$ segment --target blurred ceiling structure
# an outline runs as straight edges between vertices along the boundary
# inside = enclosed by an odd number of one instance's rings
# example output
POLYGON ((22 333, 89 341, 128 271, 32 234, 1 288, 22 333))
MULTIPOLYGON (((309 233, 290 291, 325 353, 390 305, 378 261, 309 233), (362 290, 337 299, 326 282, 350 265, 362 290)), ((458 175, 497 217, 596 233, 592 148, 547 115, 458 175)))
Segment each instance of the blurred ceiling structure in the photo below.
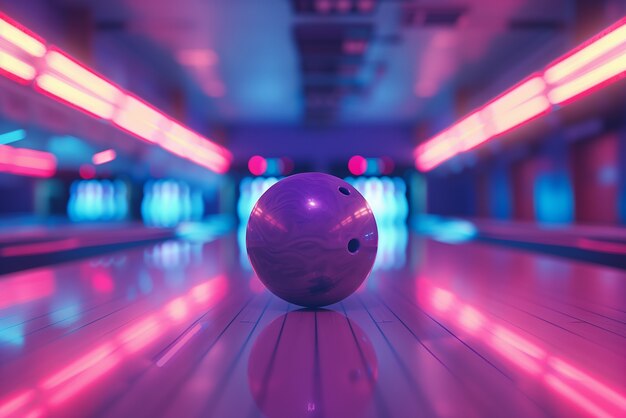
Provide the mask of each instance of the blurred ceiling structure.
POLYGON ((575 18, 576 1, 508 0, 493 1, 477 0, 414 1, 408 0, 219 0, 212 1, 190 0, 169 1, 137 0, 100 1, 60 0, 60 4, 90 8, 99 35, 113 37, 140 35, 149 39, 167 51, 180 63, 203 94, 211 99, 207 111, 211 119, 224 123, 413 123, 437 111, 439 103, 451 100, 451 94, 472 94, 515 65, 518 58, 530 54, 548 41, 559 37, 575 18), (501 57, 510 55, 516 53, 504 62, 501 57))
MULTIPOLYGON (((626 14, 626 4, 619 0, 323 0, 176 0, 33 0, 29 7, 7 0, 0 0, 0 10, 43 37, 50 48, 58 47, 125 90, 129 97, 138 97, 191 131, 232 151, 234 169, 243 168, 251 156, 266 152, 268 157, 290 157, 312 162, 314 169, 324 170, 333 164, 344 164, 354 155, 391 157, 399 167, 414 166, 413 149, 481 106, 614 22, 614 17, 626 14), (378 145, 384 139, 386 146, 383 151, 378 145)), ((81 137, 94 146, 85 155, 116 147, 120 155, 145 161, 134 170, 151 175, 168 172, 197 179, 184 161, 176 161, 165 154, 181 155, 177 145, 161 144, 166 153, 141 141, 134 143, 124 135, 88 118, 74 119, 70 110, 63 110, 36 97, 26 97, 24 89, 6 85, 7 94, 0 98, 0 107, 17 125, 30 123, 60 135, 81 137), (17 101, 29 104, 19 108, 17 101)), ((29 134, 31 147, 56 152, 44 136, 29 134)), ((75 164, 67 151, 59 160, 60 168, 75 164)), ((183 159, 193 160, 197 155, 187 149, 183 159)), ((109 165, 123 167, 123 157, 109 165)), ((430 169, 445 159, 427 164, 430 169)), ((225 172, 226 164, 213 171, 225 172)))

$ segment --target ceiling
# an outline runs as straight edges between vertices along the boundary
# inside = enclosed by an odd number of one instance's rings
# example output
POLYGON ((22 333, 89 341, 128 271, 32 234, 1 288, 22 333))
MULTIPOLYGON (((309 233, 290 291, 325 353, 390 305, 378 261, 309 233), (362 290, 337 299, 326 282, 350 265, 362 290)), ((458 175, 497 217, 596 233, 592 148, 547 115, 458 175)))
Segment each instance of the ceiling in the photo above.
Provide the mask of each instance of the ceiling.
POLYGON ((530 53, 548 39, 558 36, 571 19, 572 0, 457 0, 417 0, 119 0, 115 3, 110 1, 66 0, 66 3, 89 3, 99 27, 109 28, 111 22, 120 22, 115 27, 142 37, 169 52, 188 74, 201 94, 208 97, 207 118, 226 124, 375 123, 412 124, 448 106, 459 91, 471 95, 488 85, 495 76, 508 70, 518 58, 530 53))

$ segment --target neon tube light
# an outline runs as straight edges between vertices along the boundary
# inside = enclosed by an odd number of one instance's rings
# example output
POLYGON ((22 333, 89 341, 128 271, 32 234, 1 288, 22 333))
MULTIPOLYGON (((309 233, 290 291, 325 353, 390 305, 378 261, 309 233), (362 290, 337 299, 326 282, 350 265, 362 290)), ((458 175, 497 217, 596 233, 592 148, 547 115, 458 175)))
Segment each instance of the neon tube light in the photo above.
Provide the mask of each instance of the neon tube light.
POLYGON ((113 123, 122 129, 136 136, 140 139, 153 143, 158 141, 159 129, 168 121, 160 112, 141 100, 130 95, 126 95, 119 110, 113 119, 113 123))
MULTIPOLYGON (((27 84, 34 80, 34 85, 37 90, 62 103, 95 117, 110 121, 119 129, 147 142, 154 143, 174 154, 220 174, 227 172, 232 160, 232 154, 225 148, 194 132, 174 121, 167 115, 131 94, 116 86, 111 82, 57 48, 49 46, 41 39, 4 15, 0 14, 0 73, 22 84, 27 84)), ((0 171, 16 174, 48 176, 50 169, 40 170, 36 167, 20 167, 16 164, 0 162, 0 171)))
POLYGON ((15 142, 25 139, 26 135, 26 131, 23 129, 18 129, 13 131, 12 131, 2 134, 0 134, 0 145, 4 145, 15 142))
POLYGON ((56 159, 53 154, 46 152, 29 149, 17 148, 5 145, 0 145, 0 172, 8 173, 18 175, 38 177, 50 177, 56 173, 56 159))
MULTIPOLYGON (((222 301, 228 292, 228 281, 220 275, 197 285, 172 301, 164 304, 163 308, 122 327, 120 331, 114 333, 106 340, 63 367, 33 384, 31 388, 19 392, 5 399, 0 399, 0 418, 12 416, 27 416, 32 411, 38 411, 45 407, 46 414, 54 414, 59 406, 79 396, 87 388, 100 382, 122 365, 142 353, 169 332, 175 330, 181 320, 193 314, 196 318, 198 314, 222 301)), ((196 322, 185 335, 181 338, 156 361, 158 367, 163 367, 202 329, 202 325, 196 322)))
POLYGON ((12 78, 16 81, 23 82, 27 82, 32 80, 35 78, 36 72, 35 68, 29 64, 7 52, 0 50, 0 69, 6 72, 12 78))
POLYGON ((91 95, 71 85, 60 78, 47 74, 42 74, 37 78, 36 83, 39 88, 53 97, 58 99, 74 107, 87 112, 103 119, 110 119, 114 113, 115 109, 113 105, 105 101, 91 95))
POLYGON ((449 290, 436 286, 427 280, 419 279, 416 291, 417 304, 436 320, 442 322, 464 342, 467 338, 477 342, 497 355, 496 360, 503 360, 534 379, 570 402, 573 407, 597 417, 623 416, 626 411, 626 396, 620 392, 620 387, 612 387, 608 384, 599 380, 585 371, 573 365, 541 346, 539 341, 535 342, 513 330, 510 325, 487 314, 470 305, 449 290))
POLYGON ((459 154, 470 150, 492 139, 503 135, 528 122, 549 112, 553 109, 552 105, 564 105, 576 100, 583 95, 605 86, 626 75, 626 18, 621 18, 618 22, 547 67, 542 74, 535 74, 472 113, 434 137, 416 147, 414 152, 416 167, 422 171, 428 171, 459 154))
POLYGON ((34 57, 41 57, 46 53, 46 48, 43 42, 38 39, 35 35, 29 33, 15 22, 10 19, 6 16, 0 13, 0 39, 20 49, 26 53, 34 57))
POLYGON ((115 150, 111 149, 107 149, 107 150, 102 151, 93 155, 92 157, 92 161, 94 165, 101 165, 109 162, 115 160, 116 156, 116 154, 115 150))
POLYGON ((573 80, 557 86, 548 93, 549 98, 551 103, 556 104, 561 104, 571 99, 575 99, 582 94, 589 91, 605 82, 626 72, 626 48, 623 52, 607 62, 573 80))
POLYGON ((549 109, 550 104, 543 94, 545 89, 545 84, 543 80, 540 76, 533 76, 494 100, 480 113, 487 112, 491 113, 482 118, 489 122, 492 136, 499 135, 504 133, 530 120, 534 117, 549 109))
POLYGON ((46 72, 51 73, 55 73, 65 78, 68 82, 77 86, 94 96, 110 103, 116 103, 119 99, 121 93, 119 89, 106 80, 59 51, 55 50, 49 50, 45 57, 45 64, 46 72))
POLYGON ((559 82, 597 60, 602 58, 613 50, 619 47, 623 48, 626 41, 626 20, 622 19, 620 22, 603 33, 595 40, 590 41, 571 53, 550 66, 545 72, 544 76, 548 83, 555 84, 559 82))

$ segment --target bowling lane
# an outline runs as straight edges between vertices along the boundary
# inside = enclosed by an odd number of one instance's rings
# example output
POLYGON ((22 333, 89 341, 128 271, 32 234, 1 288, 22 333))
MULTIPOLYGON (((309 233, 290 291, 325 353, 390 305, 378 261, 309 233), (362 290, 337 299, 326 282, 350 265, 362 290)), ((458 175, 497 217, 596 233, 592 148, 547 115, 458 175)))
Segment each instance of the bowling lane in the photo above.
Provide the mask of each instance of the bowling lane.
POLYGON ((479 242, 449 244, 411 235, 401 230, 381 234, 381 246, 374 273, 358 291, 343 302, 321 310, 302 310, 269 294, 253 274, 244 255, 239 252, 238 237, 232 234, 211 242, 168 241, 75 262, 2 276, 0 287, 0 416, 103 416, 328 417, 423 416, 462 417, 497 416, 623 416, 626 412, 626 276, 623 271, 479 242))

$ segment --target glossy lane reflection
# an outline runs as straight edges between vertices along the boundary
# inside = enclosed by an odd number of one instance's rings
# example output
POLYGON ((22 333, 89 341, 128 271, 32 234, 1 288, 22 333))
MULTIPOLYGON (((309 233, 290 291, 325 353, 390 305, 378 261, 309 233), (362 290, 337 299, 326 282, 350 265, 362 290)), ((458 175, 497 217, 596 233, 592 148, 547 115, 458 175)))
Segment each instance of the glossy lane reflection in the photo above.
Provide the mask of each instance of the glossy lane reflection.
POLYGON ((254 344, 249 358, 248 371, 249 386, 255 402, 264 415, 270 418, 317 417, 358 417, 364 413, 372 396, 378 376, 378 364, 374 349, 365 333, 353 322, 344 316, 329 310, 301 310, 286 314, 276 319, 261 332, 254 344))
POLYGON ((514 328, 505 321, 496 319, 467 303, 453 292, 434 285, 426 279, 418 280, 417 295, 418 303, 427 313, 456 333, 457 337, 468 341, 477 340, 496 354, 494 361, 500 362, 504 367, 511 365, 569 402, 576 409, 592 416, 601 417, 620 416, 626 412, 626 397, 615 388, 576 366, 572 365, 569 360, 554 354, 542 341, 514 328))
MULTIPOLYGON (((219 249, 214 243, 195 247, 187 242, 167 241, 162 243, 103 257, 72 262, 59 266, 16 273, 0 277, 0 375, 8 378, 0 380, 0 418, 18 416, 88 416, 108 410, 110 399, 128 393, 122 383, 151 371, 158 376, 150 382, 160 381, 162 371, 172 362, 184 361, 179 352, 202 331, 210 331, 213 309, 229 296, 231 276, 224 275, 216 254, 219 249)), ((136 416, 134 410, 126 414, 136 416)))

